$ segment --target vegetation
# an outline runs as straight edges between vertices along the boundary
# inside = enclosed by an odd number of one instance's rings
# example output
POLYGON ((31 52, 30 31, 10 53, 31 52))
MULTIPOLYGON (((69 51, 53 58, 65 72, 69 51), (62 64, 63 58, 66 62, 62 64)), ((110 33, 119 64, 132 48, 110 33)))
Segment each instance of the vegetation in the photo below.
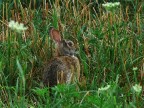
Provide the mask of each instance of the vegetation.
POLYGON ((17 0, 11 1, 6 0, 5 2, 1 2, 0 9, 1 13, 0 20, 0 90, 0 107, 13 108, 44 108, 71 108, 75 107, 86 108, 92 107, 93 108, 142 108, 144 105, 144 94, 142 88, 144 84, 144 12, 144 3, 137 0, 131 2, 133 10, 131 10, 130 6, 121 4, 120 6, 113 11, 107 12, 100 2, 95 7, 93 2, 86 2, 83 0, 56 0, 53 2, 46 2, 43 0, 40 7, 35 7, 35 3, 30 3, 34 6, 23 6, 21 2, 17 0), (78 83, 67 85, 58 85, 52 88, 52 97, 49 96, 49 91, 47 87, 43 87, 42 80, 43 67, 53 55, 53 44, 49 37, 48 30, 50 26, 53 26, 61 31, 64 38, 73 40, 77 47, 77 55, 81 63, 81 81, 78 83), (12 20, 24 24, 28 29, 23 32, 17 32, 8 27, 9 23, 12 20))

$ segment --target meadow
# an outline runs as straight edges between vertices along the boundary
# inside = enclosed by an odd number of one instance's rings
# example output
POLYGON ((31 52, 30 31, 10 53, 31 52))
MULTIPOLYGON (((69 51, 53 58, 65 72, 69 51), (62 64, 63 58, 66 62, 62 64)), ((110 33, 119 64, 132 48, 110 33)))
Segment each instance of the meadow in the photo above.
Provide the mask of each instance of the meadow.
POLYGON ((107 11, 102 5, 102 3, 97 3, 97 1, 71 0, 58 0, 50 1, 42 0, 40 5, 37 4, 35 0, 27 5, 25 5, 19 0, 7 0, 0 4, 0 13, 1 11, 0 20, 0 108, 77 108, 142 108, 144 105, 144 93, 143 89, 144 81, 144 3, 137 0, 135 1, 130 0, 130 5, 126 2, 121 4, 112 11, 107 11), (76 56, 79 58, 81 66, 81 73, 80 82, 78 83, 58 85, 52 88, 53 98, 50 97, 48 87, 44 87, 42 83, 42 77, 44 65, 53 57, 54 49, 54 44, 50 38, 48 31, 51 26, 52 26, 60 31, 63 38, 72 40, 75 44, 77 49, 76 56), (20 33, 13 30, 8 26, 11 20, 21 23, 28 29, 20 33))

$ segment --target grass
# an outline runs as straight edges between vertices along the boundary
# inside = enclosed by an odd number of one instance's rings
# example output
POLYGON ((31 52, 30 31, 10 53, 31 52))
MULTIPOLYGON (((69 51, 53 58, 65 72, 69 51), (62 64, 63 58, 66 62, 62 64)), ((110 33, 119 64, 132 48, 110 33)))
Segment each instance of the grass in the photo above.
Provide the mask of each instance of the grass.
POLYGON ((133 86, 136 84, 143 86, 144 66, 143 60, 144 58, 144 48, 143 39, 144 33, 143 29, 144 23, 144 13, 143 15, 144 8, 143 4, 139 2, 135 6, 132 16, 130 13, 132 13, 128 6, 121 6, 116 12, 107 14, 100 4, 98 10, 92 9, 93 2, 88 4, 83 1, 64 1, 57 0, 53 3, 43 3, 42 7, 36 9, 29 6, 27 9, 22 6, 21 2, 15 1, 7 3, 3 3, 1 6, 0 37, 0 107, 15 108, 27 107, 34 108, 40 107, 53 108, 60 107, 70 108, 77 107, 86 108, 90 107, 111 108, 142 108, 144 97, 143 91, 138 94, 133 90, 133 86), (48 88, 42 86, 42 76, 44 64, 53 56, 53 44, 50 39, 48 33, 49 26, 53 26, 61 31, 63 38, 70 39, 76 44, 77 50, 77 55, 81 63, 81 84, 77 89, 76 84, 64 85, 59 85, 52 88, 53 95, 53 99, 51 99, 48 92, 48 88), (23 23, 28 27, 27 31, 21 34, 11 30, 7 26, 10 19, 23 23), (104 88, 108 85, 110 85, 109 89, 101 91, 100 88, 104 88), (134 70, 135 66, 138 69, 134 70), (99 10, 99 13, 95 12, 99 10))

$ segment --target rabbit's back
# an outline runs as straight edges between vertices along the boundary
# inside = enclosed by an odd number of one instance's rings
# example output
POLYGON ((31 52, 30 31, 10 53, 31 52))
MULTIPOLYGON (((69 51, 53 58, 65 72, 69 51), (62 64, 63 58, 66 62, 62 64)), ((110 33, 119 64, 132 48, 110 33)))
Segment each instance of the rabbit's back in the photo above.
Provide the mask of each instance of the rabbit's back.
POLYGON ((44 70, 43 79, 44 84, 51 87, 60 83, 60 84, 65 83, 70 83, 75 81, 76 80, 78 81, 79 80, 80 72, 80 64, 78 58, 74 56, 62 56, 60 57, 56 57, 51 60, 50 61, 46 66, 44 70))

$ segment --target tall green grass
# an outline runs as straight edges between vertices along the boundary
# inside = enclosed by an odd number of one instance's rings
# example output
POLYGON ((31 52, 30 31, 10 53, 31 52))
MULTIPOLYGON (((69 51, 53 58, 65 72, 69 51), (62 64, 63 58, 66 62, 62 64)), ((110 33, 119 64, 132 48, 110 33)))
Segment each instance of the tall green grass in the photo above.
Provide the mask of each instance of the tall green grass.
POLYGON ((128 6, 121 6, 116 12, 115 14, 107 14, 100 4, 98 10, 92 9, 93 3, 87 4, 83 1, 66 1, 56 0, 53 2, 46 3, 43 1, 42 7, 37 9, 29 7, 28 8, 24 8, 20 1, 16 1, 9 3, 6 2, 1 5, 0 38, 0 107, 10 107, 15 108, 28 107, 32 108, 36 107, 63 107, 68 108, 79 107, 86 108, 88 107, 115 108, 127 107, 142 108, 144 99, 143 92, 136 94, 133 89, 134 84, 139 84, 143 86, 144 66, 143 68, 144 49, 143 38, 144 34, 143 27, 144 23, 143 4, 138 3, 135 6, 132 17, 128 6), (43 67, 53 55, 53 46, 54 46, 49 37, 48 30, 50 26, 53 26, 61 31, 63 38, 70 39, 76 44, 77 50, 77 55, 81 63, 81 81, 78 88, 76 84, 66 85, 59 85, 52 88, 53 98, 49 97, 49 91, 47 87, 43 87, 42 80, 43 67), (20 34, 13 31, 8 28, 8 23, 11 19, 25 24, 29 29, 24 33, 20 34), (99 88, 108 86, 106 85, 110 85, 109 90, 99 91, 99 88), (132 70, 137 66, 138 70, 132 70))

